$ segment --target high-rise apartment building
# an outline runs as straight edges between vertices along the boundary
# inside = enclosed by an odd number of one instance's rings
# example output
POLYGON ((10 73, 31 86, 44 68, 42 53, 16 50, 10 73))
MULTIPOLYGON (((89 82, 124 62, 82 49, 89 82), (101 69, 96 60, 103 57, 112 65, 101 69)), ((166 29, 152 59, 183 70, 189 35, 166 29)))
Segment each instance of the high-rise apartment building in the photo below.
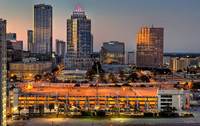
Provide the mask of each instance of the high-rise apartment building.
POLYGON ((125 44, 122 42, 115 41, 112 41, 108 42, 104 42, 102 48, 101 46, 100 56, 100 60, 102 64, 124 64, 125 62, 125 44))
POLYGON ((52 7, 51 5, 39 4, 34 6, 34 53, 45 54, 51 55, 52 51, 52 7))
POLYGON ((27 33, 27 39, 28 47, 28 51, 32 53, 33 51, 33 43, 34 45, 33 40, 33 30, 28 30, 27 33))
POLYGON ((152 26, 153 27, 142 27, 138 33, 137 34, 137 58, 136 63, 138 67, 162 67, 163 65, 163 52, 164 32, 164 28, 156 28, 152 26))
POLYGON ((0 19, 0 126, 7 126, 6 121, 6 106, 7 98, 6 94, 7 95, 6 91, 7 87, 7 72, 6 63, 7 57, 6 59, 7 53, 7 49, 6 45, 7 47, 6 40, 6 20, 0 19))
POLYGON ((67 19, 67 54, 65 58, 65 67, 71 69, 89 69, 87 68, 91 66, 91 55, 93 51, 93 38, 91 32, 91 20, 87 18, 86 14, 85 13, 80 6, 76 6, 70 19, 67 19))

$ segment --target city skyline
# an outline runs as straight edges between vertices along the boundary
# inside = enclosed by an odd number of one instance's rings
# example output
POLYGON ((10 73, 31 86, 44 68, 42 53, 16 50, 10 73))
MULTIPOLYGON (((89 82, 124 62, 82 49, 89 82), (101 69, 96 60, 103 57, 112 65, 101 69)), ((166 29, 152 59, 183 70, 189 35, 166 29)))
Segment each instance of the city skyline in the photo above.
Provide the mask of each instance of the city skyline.
POLYGON ((126 47, 126 51, 135 50, 136 40, 136 34, 138 30, 141 26, 153 24, 156 27, 165 27, 165 39, 164 52, 199 52, 198 34, 199 34, 200 25, 198 22, 200 19, 199 13, 200 9, 198 6, 200 3, 200 1, 196 0, 189 1, 185 0, 173 0, 166 1, 154 0, 150 2, 144 0, 138 1, 140 0, 126 0, 125 2, 113 0, 107 1, 98 1, 86 0, 82 1, 78 0, 62 0, 58 2, 48 0, 42 1, 37 0, 33 1, 20 0, 21 2, 14 0, 10 1, 2 0, 0 7, 0 15, 2 15, 2 18, 7 20, 8 24, 8 32, 16 32, 18 40, 23 40, 25 44, 25 49, 27 49, 27 38, 26 33, 28 29, 33 29, 33 8, 34 4, 38 4, 42 3, 49 4, 53 6, 53 46, 55 51, 55 39, 60 39, 66 41, 66 30, 64 26, 66 25, 66 20, 74 9, 75 4, 81 4, 89 17, 92 21, 92 32, 94 36, 94 51, 99 51, 102 43, 106 41, 113 41, 111 40, 121 41, 125 42, 126 47))

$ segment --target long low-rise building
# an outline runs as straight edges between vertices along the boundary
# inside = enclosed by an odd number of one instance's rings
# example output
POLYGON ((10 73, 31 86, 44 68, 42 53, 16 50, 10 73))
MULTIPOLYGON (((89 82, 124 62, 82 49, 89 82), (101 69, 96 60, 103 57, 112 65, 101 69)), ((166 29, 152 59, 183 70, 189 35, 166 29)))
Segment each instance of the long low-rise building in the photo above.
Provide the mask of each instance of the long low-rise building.
POLYGON ((47 61, 45 62, 40 62, 36 61, 38 62, 20 62, 10 63, 9 65, 10 69, 9 73, 10 71, 10 75, 11 77, 13 76, 17 76, 17 77, 22 79, 25 80, 33 80, 35 75, 41 75, 45 72, 50 72, 52 69, 52 62, 47 61))
MULTIPOLYGON (((176 108, 177 112, 181 112, 189 107, 189 101, 189 96, 188 98, 189 93, 181 90, 160 90, 157 88, 150 87, 146 88, 138 87, 128 87, 124 86, 120 87, 87 87, 53 86, 42 86, 37 87, 33 85, 33 86, 22 87, 15 90, 13 97, 15 100, 13 107, 16 108, 20 107, 26 109, 26 110, 31 108, 33 112, 38 112, 39 108, 43 108, 45 112, 49 112, 50 107, 54 106, 54 109, 58 109, 58 108, 66 110, 76 109, 79 110, 93 110, 97 109, 111 111, 118 110, 124 112, 133 112, 137 111, 144 112, 154 112, 156 113, 160 111, 164 111, 164 107, 168 109, 169 108, 176 108), (172 99, 167 100, 169 104, 164 103, 167 101, 162 99, 165 95, 170 97, 172 99)), ((19 111, 14 111, 17 112, 19 111)))

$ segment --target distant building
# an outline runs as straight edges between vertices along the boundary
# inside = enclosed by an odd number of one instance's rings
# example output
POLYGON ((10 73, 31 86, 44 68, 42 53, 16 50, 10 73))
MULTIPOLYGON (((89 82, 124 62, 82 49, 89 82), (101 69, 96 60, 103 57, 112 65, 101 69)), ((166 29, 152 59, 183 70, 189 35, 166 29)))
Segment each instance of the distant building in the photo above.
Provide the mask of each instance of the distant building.
MULTIPOLYGON (((21 60, 25 57, 30 57, 30 52, 22 50, 23 48, 23 42, 17 41, 13 42, 15 41, 7 41, 7 61, 9 65, 10 62, 23 61, 21 60)), ((9 70, 9 66, 8 65, 8 70, 9 70)))
MULTIPOLYGON (((52 68, 52 63, 47 61, 48 62, 17 62, 11 63, 9 64, 10 70, 10 75, 11 77, 15 75, 19 78, 25 80, 33 80, 36 74, 37 75, 41 75, 45 72, 51 72, 52 68)), ((33 61, 31 60, 33 59, 29 60, 29 61, 33 61)), ((25 60, 23 61, 28 61, 26 60, 25 60)))
POLYGON ((64 57, 65 54, 65 50, 66 42, 61 40, 56 40, 56 54, 59 56, 64 57))
POLYGON ((138 33, 137 34, 137 56, 136 54, 137 59, 136 62, 138 67, 162 67, 163 65, 163 52, 164 32, 164 28, 146 27, 142 27, 138 33))
POLYGON ((7 47, 6 40, 6 24, 7 24, 6 20, 0 19, 0 125, 3 126, 7 126, 6 122, 7 118, 6 120, 7 112, 6 113, 7 105, 6 104, 7 100, 7 95, 6 97, 7 93, 6 93, 7 91, 7 70, 6 65, 7 67, 6 63, 7 59, 7 49, 6 45, 7 47))
POLYGON ((164 56, 163 59, 163 65, 167 67, 171 66, 170 65, 170 61, 171 57, 167 56, 164 56))
POLYGON ((34 6, 34 53, 43 54, 51 55, 52 53, 52 19, 53 21, 52 17, 53 13, 52 12, 52 7, 51 5, 39 4, 34 6))
POLYGON ((187 58, 182 58, 174 57, 176 58, 171 58, 170 61, 170 69, 173 71, 186 71, 188 66, 189 66, 189 59, 187 58))
POLYGON ((28 51, 32 53, 33 53, 34 49, 33 48, 34 43, 33 42, 33 30, 28 30, 27 33, 27 37, 28 51))
POLYGON ((64 81, 73 82, 77 82, 86 81, 85 77, 86 79, 86 72, 88 71, 84 70, 63 70, 57 77, 58 80, 62 80, 64 83, 64 81))
POLYGON ((17 40, 17 36, 16 33, 7 33, 6 36, 6 40, 9 41, 16 41, 17 40))
POLYGON ((93 57, 91 58, 95 60, 93 61, 100 61, 100 52, 93 52, 91 57, 93 57))
POLYGON ((13 49, 16 50, 23 50, 23 41, 14 41, 16 42, 12 42, 13 49))
POLYGON ((190 58, 189 62, 190 60, 190 67, 200 67, 200 57, 196 57, 194 58, 190 58))
POLYGON ((107 73, 114 73, 118 74, 120 71, 124 71, 130 69, 130 66, 129 66, 125 64, 121 65, 122 64, 102 64, 102 69, 107 73))
POLYGON ((128 51, 127 60, 127 64, 130 65, 135 65, 136 61, 135 56, 135 52, 133 51, 129 52, 128 51))
POLYGON ((101 46, 100 56, 100 60, 102 64, 124 64, 125 62, 125 44, 122 42, 115 41, 112 41, 108 42, 104 42, 102 48, 101 46))
POLYGON ((77 69, 86 70, 90 68, 92 63, 91 55, 93 52, 93 37, 91 31, 91 20, 87 18, 87 17, 85 13, 80 6, 76 6, 70 19, 67 19, 67 53, 65 59, 65 68, 68 69, 77 69))

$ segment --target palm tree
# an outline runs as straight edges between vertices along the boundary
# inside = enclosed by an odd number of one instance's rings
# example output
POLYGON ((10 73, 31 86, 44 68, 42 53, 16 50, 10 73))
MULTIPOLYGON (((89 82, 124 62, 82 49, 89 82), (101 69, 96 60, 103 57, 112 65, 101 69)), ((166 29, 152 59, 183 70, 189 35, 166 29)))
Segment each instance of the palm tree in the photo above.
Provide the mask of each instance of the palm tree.
POLYGON ((54 104, 49 104, 49 107, 50 113, 53 108, 54 110, 54 104))
POLYGON ((119 76, 122 82, 123 81, 124 81, 125 78, 124 71, 120 70, 119 72, 119 76))
POLYGON ((107 81, 105 77, 105 75, 106 74, 103 73, 99 74, 99 82, 107 83, 107 81))
POLYGON ((131 73, 126 79, 128 81, 134 82, 139 79, 138 76, 138 74, 134 72, 135 73, 131 73))
POLYGON ((150 80, 148 76, 147 75, 143 75, 139 78, 144 82, 150 82, 150 80))
POLYGON ((38 74, 37 75, 36 74, 34 78, 36 82, 37 81, 38 81, 42 79, 42 76, 38 74))
POLYGON ((108 76, 108 80, 113 83, 114 83, 118 80, 117 79, 113 73, 110 73, 108 76))
POLYGON ((21 110, 24 109, 20 106, 18 107, 19 117, 21 113, 21 110))

